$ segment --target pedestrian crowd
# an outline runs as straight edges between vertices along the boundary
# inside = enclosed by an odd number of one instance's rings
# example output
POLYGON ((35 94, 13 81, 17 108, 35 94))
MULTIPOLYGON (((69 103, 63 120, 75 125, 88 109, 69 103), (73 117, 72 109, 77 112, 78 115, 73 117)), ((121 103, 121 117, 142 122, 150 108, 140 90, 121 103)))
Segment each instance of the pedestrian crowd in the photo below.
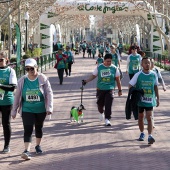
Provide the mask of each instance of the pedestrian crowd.
MULTIPOLYGON (((7 55, 4 51, 0 51, 0 110, 2 117, 2 124, 4 135, 4 144, 3 153, 10 153, 11 125, 11 116, 14 120, 18 112, 21 116, 23 125, 23 139, 25 148, 23 150, 21 157, 26 160, 30 160, 31 156, 30 152, 31 148, 33 130, 35 129, 35 136, 36 140, 35 151, 38 154, 43 153, 41 146, 41 142, 43 135, 43 127, 44 121, 47 115, 51 115, 53 112, 53 92, 49 80, 44 74, 39 72, 37 63, 35 59, 29 58, 25 60, 25 68, 26 74, 24 75, 17 81, 15 70, 8 66, 8 59, 7 55)), ((135 44, 130 47, 127 59, 126 73, 129 75, 129 93, 127 98, 125 111, 127 120, 131 118, 131 113, 134 112, 136 113, 135 119, 138 119, 139 131, 140 129, 139 141, 144 141, 146 134, 144 130, 144 123, 148 123, 148 144, 153 144, 156 139, 152 136, 154 125, 154 118, 153 113, 154 107, 159 107, 159 98, 158 83, 162 85, 164 91, 166 91, 166 86, 159 70, 154 67, 154 60, 147 57, 136 44, 135 44)), ((85 80, 83 80, 83 85, 88 84, 97 77, 96 91, 97 105, 100 121, 104 120, 106 126, 111 126, 112 105, 115 93, 116 86, 117 88, 118 97, 122 95, 122 89, 121 80, 123 77, 121 70, 121 66, 123 46, 122 43, 102 44, 104 43, 87 43, 83 41, 80 46, 76 45, 77 48, 75 52, 82 53, 83 60, 86 56, 86 50, 88 54, 87 58, 95 59, 97 53, 97 58, 95 62, 96 66, 92 74, 85 80)), ((57 71, 60 85, 63 85, 64 73, 68 76, 71 76, 72 66, 75 62, 75 58, 73 53, 74 47, 71 48, 67 43, 65 50, 61 44, 60 45, 56 54, 56 63, 54 67, 57 71)))

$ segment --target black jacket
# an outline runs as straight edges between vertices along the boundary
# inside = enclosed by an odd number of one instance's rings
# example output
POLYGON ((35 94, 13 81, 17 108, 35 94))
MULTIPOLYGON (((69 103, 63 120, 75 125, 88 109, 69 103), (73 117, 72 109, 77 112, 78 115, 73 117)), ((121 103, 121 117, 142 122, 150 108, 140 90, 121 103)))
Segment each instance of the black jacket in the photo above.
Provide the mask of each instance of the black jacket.
POLYGON ((136 120, 138 120, 138 104, 137 106, 138 102, 142 99, 141 98, 144 94, 144 93, 143 89, 138 89, 134 87, 131 87, 129 90, 129 91, 126 103, 125 109, 126 119, 131 119, 131 117, 132 111, 135 119, 136 120))

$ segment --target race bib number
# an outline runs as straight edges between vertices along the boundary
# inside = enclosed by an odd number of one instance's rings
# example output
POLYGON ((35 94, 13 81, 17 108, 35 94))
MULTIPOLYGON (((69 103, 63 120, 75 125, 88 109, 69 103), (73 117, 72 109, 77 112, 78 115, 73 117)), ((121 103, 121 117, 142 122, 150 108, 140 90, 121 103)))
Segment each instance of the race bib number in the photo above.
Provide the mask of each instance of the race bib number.
POLYGON ((107 77, 111 75, 111 73, 109 69, 105 70, 103 70, 102 69, 101 74, 102 79, 103 77, 107 77))
POLYGON ((0 90, 0 100, 3 100, 4 99, 5 91, 1 89, 0 90))
POLYGON ((142 96, 142 102, 147 103, 152 103, 153 102, 153 98, 144 96, 143 98, 142 96))
POLYGON ((37 95, 26 95, 26 101, 31 102, 36 101, 40 101, 40 97, 37 95))

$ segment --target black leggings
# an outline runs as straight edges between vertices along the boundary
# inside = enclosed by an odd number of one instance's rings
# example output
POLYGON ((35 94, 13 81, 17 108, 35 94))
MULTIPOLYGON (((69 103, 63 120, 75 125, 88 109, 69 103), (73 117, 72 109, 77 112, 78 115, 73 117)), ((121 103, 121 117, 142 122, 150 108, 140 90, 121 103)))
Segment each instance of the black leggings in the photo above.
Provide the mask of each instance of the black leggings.
POLYGON ((31 142, 32 140, 32 134, 34 126, 35 124, 35 134, 36 138, 42 138, 43 134, 42 129, 44 121, 46 116, 46 112, 42 113, 36 113, 22 112, 22 117, 24 129, 24 142, 31 142))
POLYGON ((59 80, 61 85, 63 82, 63 80, 64 68, 60 69, 57 69, 59 80))
POLYGON ((66 69, 65 70, 66 75, 68 76, 68 69, 69 71, 69 77, 71 74, 71 70, 72 64, 70 63, 68 63, 68 68, 66 69))
POLYGON ((0 110, 2 114, 2 122, 4 137, 4 142, 5 140, 4 146, 9 146, 10 141, 11 137, 11 123, 10 125, 11 120, 11 116, 10 112, 11 114, 12 105, 6 105, 4 106, 0 106, 0 110))

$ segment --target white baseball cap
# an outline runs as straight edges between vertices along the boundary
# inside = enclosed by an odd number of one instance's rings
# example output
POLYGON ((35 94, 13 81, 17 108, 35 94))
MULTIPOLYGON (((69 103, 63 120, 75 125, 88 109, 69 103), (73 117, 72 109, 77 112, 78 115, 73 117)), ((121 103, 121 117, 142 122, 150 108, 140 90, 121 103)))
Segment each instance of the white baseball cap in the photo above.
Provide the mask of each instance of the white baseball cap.
POLYGON ((26 66, 34 67, 38 65, 37 64, 36 60, 32 58, 28 58, 27 60, 26 58, 25 65, 26 66))

